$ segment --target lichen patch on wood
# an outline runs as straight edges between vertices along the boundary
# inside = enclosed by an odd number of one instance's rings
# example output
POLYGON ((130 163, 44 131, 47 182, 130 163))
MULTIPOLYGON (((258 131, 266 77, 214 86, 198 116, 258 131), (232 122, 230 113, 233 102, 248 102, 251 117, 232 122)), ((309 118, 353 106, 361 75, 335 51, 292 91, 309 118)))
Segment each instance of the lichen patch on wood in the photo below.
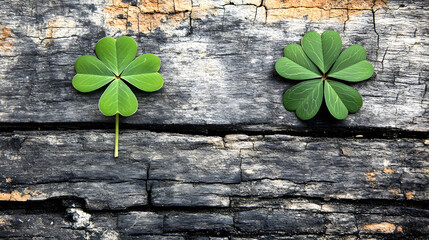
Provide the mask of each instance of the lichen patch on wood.
POLYGON ((390 192, 394 195, 398 195, 399 193, 398 189, 391 189, 390 192))
POLYGON ((42 194, 42 192, 37 190, 33 191, 27 188, 22 192, 21 192, 17 190, 13 190, 12 192, 8 193, 0 193, 0 201, 19 201, 23 202, 28 200, 34 196, 36 196, 42 194))
POLYGON ((0 37, 0 51, 2 51, 4 52, 11 49, 13 47, 12 36, 12 30, 9 28, 5 26, 3 26, 2 28, 1 26, 0 37))
POLYGON ((388 222, 383 222, 379 223, 376 223, 365 225, 364 224, 363 229, 371 232, 384 233, 391 233, 395 232, 395 230, 402 232, 403 231, 401 226, 396 227, 396 225, 388 222))
POLYGON ((380 0, 373 1, 371 0, 342 1, 310 0, 299 1, 269 0, 262 2, 258 0, 233 0, 232 2, 225 0, 218 1, 210 0, 197 0, 192 2, 191 0, 143 0, 132 3, 119 0, 115 0, 104 7, 105 17, 106 24, 121 31, 132 31, 146 33, 154 32, 156 29, 165 30, 170 30, 190 25, 193 19, 204 19, 210 15, 224 15, 228 8, 234 8, 238 12, 232 16, 242 20, 241 16, 247 15, 252 16, 246 21, 273 23, 290 19, 302 19, 315 22, 317 21, 328 20, 338 21, 344 23, 350 20, 352 17, 359 16, 366 12, 370 12, 387 6, 387 2, 380 0))
POLYGON ((408 200, 410 200, 414 198, 415 194, 416 193, 409 191, 411 192, 406 192, 405 194, 405 198, 408 200))
POLYGON ((5 219, 2 217, 0 217, 0 226, 3 227, 9 225, 13 224, 9 221, 10 220, 5 219))
POLYGON ((170 0, 160 0, 162 1, 147 0, 139 1, 135 6, 130 3, 125 3, 119 0, 114 0, 112 4, 104 6, 105 20, 108 25, 123 31, 131 30, 136 32, 149 33, 154 31, 159 28, 162 30, 179 28, 185 20, 189 20, 189 13, 192 7, 190 0, 180 0, 176 1, 170 0))
POLYGON ((282 0, 268 0, 263 3, 267 10, 267 22, 271 23, 284 20, 288 18, 292 18, 305 19, 311 21, 334 20, 344 22, 348 21, 351 17, 358 16, 364 13, 364 12, 378 9, 387 5, 385 1, 379 0, 374 1, 372 0, 349 0, 345 1, 339 0, 332 1, 322 0, 303 0, 305 1, 297 0, 288 1, 282 0))
POLYGON ((63 38, 68 38, 76 35, 82 30, 76 27, 76 22, 73 18, 69 17, 59 16, 54 17, 56 18, 52 18, 46 21, 43 27, 43 31, 41 31, 39 38, 43 40, 44 47, 49 47, 53 44, 56 39, 63 38))
POLYGON ((46 39, 45 44, 49 44, 53 42, 53 41, 56 36, 56 31, 60 26, 57 22, 57 20, 55 19, 53 19, 49 21, 47 25, 46 35, 45 37, 46 39))
POLYGON ((367 180, 366 178, 367 182, 372 183, 376 183, 376 176, 375 178, 376 174, 377 174, 381 171, 378 170, 374 170, 366 173, 365 174, 367 178, 367 180))
POLYGON ((387 174, 392 174, 396 171, 392 168, 390 167, 388 168, 384 168, 383 172, 387 174))

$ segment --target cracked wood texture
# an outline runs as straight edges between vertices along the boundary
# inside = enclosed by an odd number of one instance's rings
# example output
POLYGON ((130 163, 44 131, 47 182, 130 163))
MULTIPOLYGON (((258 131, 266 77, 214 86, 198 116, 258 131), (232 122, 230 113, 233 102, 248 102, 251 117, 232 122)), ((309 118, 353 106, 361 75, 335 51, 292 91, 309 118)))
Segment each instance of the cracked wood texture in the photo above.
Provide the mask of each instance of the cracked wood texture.
POLYGON ((99 0, 19 1, 2 2, 0 13, 0 239, 162 239, 166 240, 341 239, 428 239, 429 233, 429 97, 428 90, 429 56, 429 3, 422 1, 347 0, 343 1, 309 0, 99 0), (363 96, 364 104, 361 110, 342 121, 334 121, 325 108, 311 121, 299 121, 293 112, 286 111, 281 104, 282 93, 296 83, 283 79, 275 73, 274 64, 281 56, 285 45, 299 42, 306 31, 316 30, 320 33, 328 29, 337 30, 343 38, 343 47, 358 44, 365 46, 376 73, 367 81, 353 85, 363 96), (140 106, 135 115, 121 119, 120 150, 119 158, 113 158, 114 118, 103 116, 96 107, 103 90, 85 94, 73 90, 74 62, 81 55, 92 54, 97 41, 104 36, 118 37, 127 34, 137 41, 140 53, 152 53, 160 56, 165 85, 160 91, 148 94, 136 91, 140 106))

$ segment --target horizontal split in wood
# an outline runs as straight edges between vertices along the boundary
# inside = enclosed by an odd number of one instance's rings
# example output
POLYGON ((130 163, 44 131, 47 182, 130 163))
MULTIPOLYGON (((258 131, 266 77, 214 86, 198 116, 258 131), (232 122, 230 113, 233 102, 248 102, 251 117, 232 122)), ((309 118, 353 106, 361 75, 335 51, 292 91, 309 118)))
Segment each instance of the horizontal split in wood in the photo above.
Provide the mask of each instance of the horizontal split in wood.
POLYGON ((408 215, 415 217, 429 217, 429 200, 424 200, 382 199, 361 199, 357 200, 349 199, 328 199, 317 197, 284 196, 274 197, 242 197, 234 196, 230 197, 231 204, 225 207, 211 206, 158 206, 154 205, 149 202, 145 205, 133 206, 121 209, 93 209, 88 206, 83 198, 67 196, 63 197, 55 197, 43 200, 13 201, 0 201, 0 211, 4 213, 10 213, 24 211, 28 214, 43 214, 47 213, 58 214, 63 213, 69 208, 77 208, 93 215, 104 215, 108 214, 123 215, 132 212, 149 212, 157 214, 161 214, 178 212, 192 214, 228 214, 232 212, 245 211, 264 208, 271 209, 281 209, 299 211, 310 211, 324 213, 376 214, 383 214, 387 216, 401 216, 406 211, 408 215))
MULTIPOLYGON (((188 134, 208 136, 217 136, 222 137, 232 134, 243 134, 251 136, 258 135, 266 135, 283 134, 295 136, 312 137, 337 138, 351 138, 374 139, 396 139, 400 138, 423 139, 429 139, 429 131, 410 131, 393 128, 374 128, 352 127, 326 127, 310 124, 305 127, 294 128, 280 125, 276 126, 256 125, 218 125, 214 124, 196 125, 188 124, 184 125, 180 124, 142 124, 120 123, 120 130, 144 130, 159 133, 167 133, 188 134)), ((97 123, 91 122, 78 122, 62 123, 54 122, 52 123, 3 123, 0 127, 0 133, 14 132, 18 131, 64 131, 87 130, 112 130, 113 122, 101 122, 97 123)))

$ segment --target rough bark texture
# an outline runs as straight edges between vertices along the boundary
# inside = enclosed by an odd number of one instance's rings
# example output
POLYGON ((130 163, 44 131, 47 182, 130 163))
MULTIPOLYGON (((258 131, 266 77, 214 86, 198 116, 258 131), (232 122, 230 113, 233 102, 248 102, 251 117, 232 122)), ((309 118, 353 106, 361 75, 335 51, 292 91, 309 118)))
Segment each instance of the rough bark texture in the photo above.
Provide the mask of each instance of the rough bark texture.
POLYGON ((341 1, 215 0, 71 1, 3 1, 0 15, 0 238, 9 239, 196 239, 200 240, 253 239, 394 239, 427 239, 429 235, 429 79, 428 1, 379 1, 355 0, 341 1), (363 96, 364 104, 361 110, 342 121, 334 121, 325 108, 311 121, 300 122, 293 112, 286 111, 281 104, 281 94, 297 82, 284 80, 274 72, 274 64, 287 44, 299 42, 305 32, 312 30, 320 32, 329 29, 339 31, 345 48, 356 43, 364 46, 375 69, 375 75, 367 81, 353 85, 363 96), (153 53, 160 56, 165 85, 161 91, 148 94, 136 91, 140 106, 135 115, 121 119, 120 158, 113 158, 114 118, 103 117, 96 107, 103 90, 85 94, 73 90, 74 62, 80 55, 93 54, 95 43, 104 36, 116 36, 129 35, 137 41, 140 53, 153 53))

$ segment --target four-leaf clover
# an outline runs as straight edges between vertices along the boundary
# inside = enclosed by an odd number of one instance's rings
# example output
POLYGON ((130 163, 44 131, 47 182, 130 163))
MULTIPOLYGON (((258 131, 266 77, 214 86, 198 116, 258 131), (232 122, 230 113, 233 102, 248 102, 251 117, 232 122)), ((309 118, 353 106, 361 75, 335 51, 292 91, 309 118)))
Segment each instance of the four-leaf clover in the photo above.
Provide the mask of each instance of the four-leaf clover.
POLYGON ((283 97, 283 104, 286 109, 290 111, 296 111, 296 116, 302 120, 308 120, 312 118, 316 115, 320 108, 324 97, 329 112, 337 119, 343 119, 347 117, 348 113, 355 113, 362 107, 362 98, 358 92, 351 87, 340 82, 331 79, 335 79, 353 82, 357 82, 365 80, 371 77, 373 73, 373 65, 366 60, 366 51, 361 45, 352 45, 341 53, 342 43, 340 35, 334 31, 329 30, 320 35, 316 32, 309 32, 305 34, 301 42, 302 46, 295 44, 287 45, 284 50, 284 56, 277 61, 275 65, 275 69, 282 77, 294 80, 309 80, 300 83, 286 91, 283 97))
POLYGON ((133 114, 137 111, 138 105, 137 98, 127 84, 128 83, 146 92, 152 92, 160 89, 163 85, 163 78, 158 72, 161 63, 158 57, 152 54, 145 54, 140 56, 135 59, 137 51, 137 44, 132 38, 124 36, 116 39, 109 37, 102 38, 96 45, 95 50, 98 59, 91 55, 86 55, 79 57, 76 61, 75 66, 76 74, 72 81, 73 85, 78 91, 85 92, 90 92, 109 84, 99 100, 99 109, 105 115, 109 116, 116 115, 115 158, 118 154, 119 114, 123 116, 129 116, 133 114))

